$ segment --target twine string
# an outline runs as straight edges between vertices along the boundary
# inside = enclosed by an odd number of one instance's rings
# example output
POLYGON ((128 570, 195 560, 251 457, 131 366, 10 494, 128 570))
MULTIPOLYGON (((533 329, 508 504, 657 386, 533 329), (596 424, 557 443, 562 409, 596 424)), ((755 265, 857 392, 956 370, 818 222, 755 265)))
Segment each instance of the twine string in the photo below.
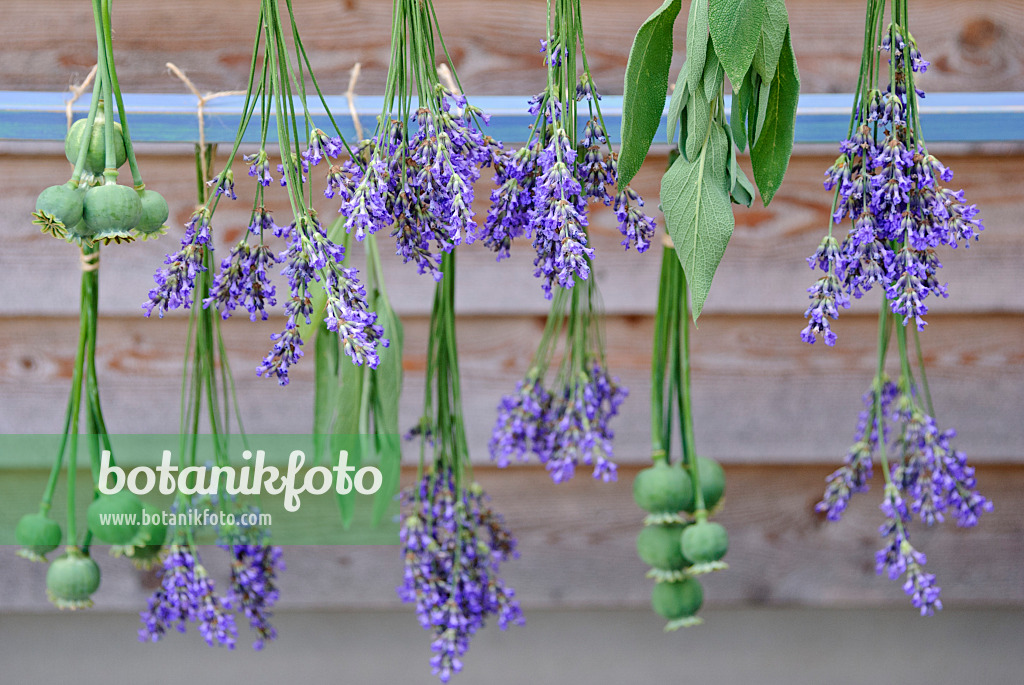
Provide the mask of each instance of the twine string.
POLYGON ((212 100, 228 96, 245 95, 247 91, 221 91, 202 95, 184 72, 173 63, 169 62, 164 66, 173 74, 182 81, 197 99, 197 113, 201 168, 207 170, 205 128, 205 105, 212 100))
POLYGON ((70 129, 73 122, 73 113, 72 111, 74 103, 81 97, 92 82, 97 72, 98 64, 93 66, 83 82, 79 86, 71 85, 69 88, 72 95, 66 102, 66 114, 67 128, 70 129))
POLYGON ((446 63, 439 63, 436 69, 438 76, 444 86, 453 95, 460 95, 461 93, 455 81, 451 70, 446 63))
POLYGON ((100 253, 98 250, 90 253, 80 252, 79 259, 80 267, 83 272, 91 272, 98 271, 100 264, 100 253))
POLYGON ((356 62, 352 68, 348 88, 345 95, 348 104, 348 108, 356 134, 357 143, 364 139, 364 134, 355 105, 355 87, 361 71, 361 63, 356 62))

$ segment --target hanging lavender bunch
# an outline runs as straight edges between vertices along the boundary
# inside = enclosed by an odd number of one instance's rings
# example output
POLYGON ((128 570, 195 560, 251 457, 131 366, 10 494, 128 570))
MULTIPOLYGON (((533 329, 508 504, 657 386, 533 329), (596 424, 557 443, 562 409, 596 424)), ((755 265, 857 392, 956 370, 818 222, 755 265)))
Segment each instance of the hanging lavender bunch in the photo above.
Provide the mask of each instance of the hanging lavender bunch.
POLYGON ((428 346, 425 411, 416 432, 421 438, 420 468, 416 485, 402 493, 404 517, 400 532, 405 562, 403 584, 396 589, 403 602, 415 603, 421 625, 433 635, 431 669, 444 682, 461 670, 470 639, 484 625, 488 617, 495 616, 501 630, 513 623, 523 624, 523 617, 513 589, 505 585, 499 575, 501 563, 518 556, 515 538, 505 525, 502 517, 491 508, 481 487, 473 482, 463 422, 457 350, 454 327, 454 254, 444 254, 441 259, 443 278, 436 287, 428 346))
POLYGON ((553 0, 548 3, 548 40, 541 41, 547 69, 547 88, 530 100, 530 110, 537 118, 526 146, 517 151, 503 152, 495 162, 497 189, 492 192, 492 205, 484 230, 484 242, 501 257, 508 256, 512 239, 523 236, 533 239, 535 275, 542 280, 542 289, 552 305, 542 339, 528 374, 513 393, 502 398, 489 446, 492 458, 502 467, 533 454, 547 468, 556 483, 572 478, 578 465, 593 466, 593 476, 607 482, 616 479, 610 423, 628 392, 607 369, 599 318, 599 292, 590 276, 593 253, 588 234, 588 200, 615 206, 626 248, 634 244, 639 252, 647 251, 654 231, 654 221, 641 212, 643 201, 629 186, 617 191, 617 159, 608 142, 597 93, 585 55, 579 0, 553 0), (586 101, 589 117, 577 138, 578 104, 586 101), (555 366, 554 379, 545 376, 555 366), (583 71, 578 76, 577 58, 583 71))
POLYGON ((395 0, 393 7, 391 57, 382 111, 374 135, 361 146, 358 157, 366 163, 350 167, 352 187, 339 195, 346 228, 359 239, 386 228, 396 241, 396 252, 406 262, 414 262, 420 274, 429 273, 435 281, 441 279, 440 254, 451 252, 459 243, 471 244, 478 235, 472 207, 475 181, 479 178, 481 167, 490 165, 502 145, 480 130, 489 118, 463 96, 456 76, 450 85, 442 85, 436 70, 435 40, 439 41, 449 64, 451 59, 446 50, 431 0, 395 0))
POLYGON ((579 0, 549 0, 548 5, 548 39, 540 41, 547 72, 547 86, 530 100, 530 113, 537 117, 525 147, 501 152, 494 161, 496 189, 491 192, 492 205, 482 232, 483 243, 501 258, 509 256, 512 240, 521 237, 529 237, 536 252, 535 276, 541 279, 545 297, 552 299, 554 284, 569 289, 578 281, 589 279, 593 250, 588 241, 588 201, 598 201, 614 208, 625 248, 635 246, 639 252, 647 251, 654 232, 655 222, 642 211, 644 201, 630 186, 617 190, 617 154, 611 150, 599 104, 600 99, 588 65, 583 40, 582 20, 579 0), (578 105, 586 101, 588 117, 581 133, 577 137, 578 105), (583 73, 578 73, 577 58, 583 73))
MULTIPOLYGON (((255 186, 248 230, 221 264, 208 295, 201 300, 203 307, 216 309, 226 319, 238 308, 246 310, 253 321, 268 319, 267 309, 282 300, 287 319, 283 331, 272 335, 273 346, 257 370, 257 375, 276 378, 281 386, 289 382, 289 370, 303 355, 302 346, 318 318, 346 341, 345 350, 354 364, 375 368, 379 360, 377 347, 388 344, 370 306, 356 269, 344 266, 345 250, 336 232, 324 227, 309 202, 312 169, 326 161, 325 194, 346 197, 351 194, 352 180, 335 161, 349 149, 328 109, 335 136, 327 134, 315 125, 307 107, 305 81, 299 76, 308 74, 323 106, 327 108, 303 48, 290 2, 285 3, 296 57, 291 56, 286 42, 282 9, 278 0, 262 0, 259 25, 242 119, 230 159, 234 160, 248 125, 259 107, 261 125, 259 151, 244 157, 255 186), (285 190, 293 220, 286 225, 278 224, 267 205, 266 191, 277 179, 285 190), (275 118, 282 157, 275 176, 266 150, 269 120, 275 118), (281 297, 269 277, 277 265, 287 280, 288 297, 281 297), (276 237, 284 242, 285 248, 277 253, 267 244, 276 237), (308 133, 304 141, 294 138, 300 128, 308 133), (303 106, 301 117, 295 110, 296 100, 303 106)), ((179 251, 169 256, 154 277, 156 284, 144 306, 148 317, 154 310, 161 316, 170 309, 193 307, 197 275, 211 268, 201 260, 205 248, 212 248, 212 222, 221 197, 236 199, 234 176, 230 165, 208 182, 213 192, 196 211, 186 227, 179 251)))
POLYGON ((160 570, 161 584, 147 602, 147 609, 140 614, 143 624, 139 631, 139 641, 158 642, 171 627, 184 634, 188 623, 196 623, 198 630, 209 646, 225 646, 229 649, 234 649, 237 637, 237 629, 229 601, 215 594, 215 585, 192 546, 187 544, 174 544, 169 547, 160 570))
POLYGON ((903 590, 924 616, 943 608, 935 575, 925 571, 926 556, 911 544, 908 525, 914 517, 929 527, 951 515, 960 527, 976 526, 981 514, 992 509, 992 503, 975 490, 974 469, 967 465, 966 455, 952 446, 956 431, 937 427, 918 337, 925 325, 926 299, 932 294, 947 296, 946 286, 937 281, 937 247, 967 245, 983 228, 974 205, 965 204, 963 193, 941 186, 952 179, 952 172, 928 152, 921 130, 918 101, 924 95, 915 85, 916 75, 928 69, 908 28, 907 0, 892 0, 888 26, 884 24, 886 0, 868 0, 865 47, 848 140, 841 143, 841 155, 826 173, 826 188, 835 190, 830 230, 808 263, 826 273, 809 291, 812 302, 805 315, 810 320, 800 337, 811 344, 821 334, 829 346, 837 340, 828 320, 838 317, 838 309, 878 284, 884 289, 879 322, 878 365, 845 464, 829 476, 824 498, 815 507, 831 521, 839 521, 853 493, 865 492, 877 457, 884 479, 881 534, 886 544, 876 555, 876 572, 894 580, 904 577, 903 590), (901 370, 895 382, 886 373, 887 351, 895 329, 901 370), (838 224, 848 216, 854 224, 841 243, 831 235, 831 223, 838 224), (913 321, 918 371, 912 369, 906 327, 913 321), (886 88, 880 91, 881 76, 887 76, 886 88), (889 59, 883 63, 878 54, 888 52, 889 59))
MULTIPOLYGON (((254 648, 258 650, 277 635, 269 621, 269 608, 277 601, 276 574, 284 568, 281 550, 266 544, 264 531, 254 527, 218 530, 221 546, 231 554, 231 581, 226 595, 216 595, 214 582, 204 568, 195 541, 196 530, 186 524, 174 527, 172 544, 162 560, 161 584, 148 601, 146 610, 140 613, 143 625, 139 632, 140 641, 158 642, 171 626, 184 634, 187 624, 193 621, 207 644, 234 648, 237 636, 234 611, 244 612, 257 636, 254 648)), ((215 465, 230 468, 227 443, 230 434, 232 413, 241 430, 230 367, 223 343, 220 318, 211 307, 193 307, 190 312, 190 337, 186 345, 187 382, 183 386, 178 469, 196 467, 205 459, 199 455, 199 434, 205 416, 215 465)), ((216 496, 177 496, 174 511, 183 512, 199 507, 229 515, 232 520, 259 520, 257 510, 245 506, 218 484, 220 491, 216 496)), ((216 147, 196 145, 197 199, 201 206, 218 189, 204 180, 210 176, 216 147)), ((195 297, 201 301, 210 299, 217 283, 210 268, 204 268, 195 275, 195 297)), ((213 264, 213 250, 209 244, 200 246, 198 262, 207 267, 213 264)))
POLYGON ((614 431, 609 426, 629 392, 608 370, 602 347, 596 303, 596 285, 590 280, 578 288, 558 290, 538 349, 526 378, 517 384, 516 392, 502 398, 489 444, 491 456, 499 467, 507 467, 513 460, 526 461, 533 456, 545 465, 555 483, 571 480, 579 464, 593 467, 593 476, 607 482, 617 480, 617 466, 612 459, 614 431), (565 335, 565 350, 557 361, 559 340, 565 335), (546 378, 552 366, 556 368, 550 381, 546 378))
POLYGON ((848 216, 853 224, 842 241, 832 236, 832 227, 807 263, 825 274, 809 290, 811 302, 805 314, 809 321, 800 338, 812 345, 820 334, 830 346, 837 340, 828 320, 838 318, 839 308, 850 307, 850 297, 858 298, 877 284, 884 289, 889 308, 906 324, 913 320, 920 331, 925 326, 926 300, 930 295, 948 296, 946 286, 937 280, 939 246, 968 246, 984 228, 975 205, 966 204, 962 190, 953 191, 942 185, 952 180, 953 172, 927 151, 919 119, 919 99, 925 96, 915 85, 916 74, 924 73, 928 67, 906 25, 906 0, 893 1, 892 20, 883 32, 884 0, 868 2, 869 33, 848 138, 840 144, 841 154, 826 172, 825 188, 835 191, 832 220, 837 226, 848 216), (880 77, 887 76, 885 90, 881 90, 880 77), (881 52, 889 53, 887 63, 880 59, 881 52))

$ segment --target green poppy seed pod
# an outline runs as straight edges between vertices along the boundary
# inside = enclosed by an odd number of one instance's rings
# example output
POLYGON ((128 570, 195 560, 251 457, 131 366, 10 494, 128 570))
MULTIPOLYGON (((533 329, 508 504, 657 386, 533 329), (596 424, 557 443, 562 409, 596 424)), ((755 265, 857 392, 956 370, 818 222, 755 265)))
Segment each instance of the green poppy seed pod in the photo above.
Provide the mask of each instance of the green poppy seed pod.
POLYGON ((139 233, 148 234, 159 231, 165 224, 169 215, 169 207, 164 197, 155 191, 145 189, 139 193, 142 210, 141 217, 135 228, 139 233))
MULTIPOLYGON (((721 500, 725 489, 725 476, 724 471, 719 463, 712 459, 698 456, 697 461, 698 475, 706 509, 711 509, 721 500)), ((692 500, 685 510, 693 514, 695 505, 692 500)))
POLYGON ((635 543, 639 558, 653 568, 664 570, 680 570, 689 565, 687 560, 683 555, 681 547, 680 537, 685 525, 681 524, 659 524, 644 527, 640 532, 635 543))
POLYGON ((76 548, 69 548, 67 552, 56 559, 49 566, 46 580, 48 597, 58 608, 75 610, 92 606, 91 596, 100 586, 100 570, 95 561, 76 548))
POLYGON ((45 561, 45 555, 58 547, 62 538, 62 532, 58 523, 41 513, 27 514, 20 519, 15 530, 15 540, 22 548, 19 554, 27 558, 38 561, 45 561))
POLYGON ((98 540, 113 545, 127 545, 135 538, 141 526, 143 507, 141 500, 134 494, 127 490, 122 490, 112 495, 101 495, 92 501, 87 510, 87 520, 89 529, 98 540))
POLYGON ((59 221, 67 228, 71 228, 75 226, 81 221, 84 209, 82 196, 71 182, 60 185, 51 186, 43 190, 37 198, 36 205, 36 211, 47 215, 59 221))
MULTIPOLYGON (((97 113, 92 129, 86 155, 85 170, 97 176, 104 172, 106 163, 105 133, 104 128, 105 118, 102 111, 97 113)), ((82 140, 88 123, 86 119, 80 119, 73 124, 69 130, 65 140, 65 156, 72 165, 76 164, 82 140)), ((114 126, 114 143, 116 162, 116 167, 120 168, 125 162, 127 158, 127 151, 121 125, 115 121, 114 126)))
POLYGON ((126 232, 138 225, 142 215, 142 203, 137 192, 131 187, 114 184, 109 184, 90 188, 86 194, 84 204, 84 219, 91 234, 106 232, 126 232))
POLYGON ((716 562, 724 557, 728 549, 728 535, 724 527, 715 522, 707 521, 699 521, 685 528, 680 537, 682 553, 695 564, 716 562))
POLYGON ((652 590, 651 601, 652 607, 656 613, 669 620, 676 620, 692 616, 701 608, 703 601, 703 590, 699 581, 691 577, 687 577, 680 581, 657 583, 652 590))
POLYGON ((692 507, 693 489, 691 479, 684 469, 677 465, 671 465, 659 460, 652 466, 642 470, 637 475, 633 484, 633 493, 636 504, 642 509, 651 513, 675 513, 692 507))

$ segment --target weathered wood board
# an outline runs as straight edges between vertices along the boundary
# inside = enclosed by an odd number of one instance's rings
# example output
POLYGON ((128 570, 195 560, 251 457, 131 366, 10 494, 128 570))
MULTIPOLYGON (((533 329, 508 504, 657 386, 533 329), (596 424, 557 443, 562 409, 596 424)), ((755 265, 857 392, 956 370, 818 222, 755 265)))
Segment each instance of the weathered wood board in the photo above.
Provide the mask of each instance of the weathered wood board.
MULTIPOLYGON (((801 466, 728 466, 726 498, 718 519, 730 532, 729 570, 703 577, 709 605, 903 606, 913 612, 898 583, 874 575, 874 551, 883 546, 876 530, 882 518, 877 506, 881 494, 877 481, 870 492, 855 498, 841 523, 829 523, 813 511, 832 465, 817 464, 801 466)), ((474 473, 519 539, 521 558, 505 564, 503 574, 526 608, 646 607, 652 581, 645 579, 645 566, 635 555, 634 540, 643 520, 632 499, 630 485, 637 468, 624 468, 618 484, 606 484, 581 474, 568 483, 553 485, 541 468, 520 467, 509 471, 479 467, 474 473)), ((978 470, 979 488, 996 503, 995 511, 985 515, 977 528, 967 531, 948 523, 930 530, 914 524, 911 534, 915 545, 928 556, 927 570, 936 574, 947 606, 986 605, 1024 605, 1024 503, 1018 494, 1024 485, 1024 468, 991 464, 978 470)), ((282 609, 381 608, 398 605, 393 588, 401 582, 401 550, 396 547, 286 547, 287 573, 282 576, 282 609)), ((0 549, 0 611, 48 611, 44 590, 45 568, 15 557, 11 548, 0 549)), ((127 562, 98 554, 105 580, 94 600, 101 611, 139 610, 154 587, 155 576, 134 570, 127 562)), ((204 554, 212 573, 225 574, 224 554, 212 548, 204 554)), ((26 478, 17 475, 3 486, 9 493, 26 478)), ((321 526, 339 525, 327 509, 321 526)), ((21 492, 16 499, 31 502, 33 497, 21 492)), ((411 482, 415 471, 407 470, 404 481, 411 482)))
MULTIPOLYGON (((788 462, 836 460, 846 453, 875 363, 875 318, 869 314, 842 321, 840 344, 835 348, 807 347, 798 337, 802 321, 790 317, 704 316, 694 337, 694 410, 698 444, 702 453, 731 462, 788 462)), ((1024 457, 1024 320, 1018 316, 935 317, 923 336, 940 426, 957 428, 959 447, 979 460, 1012 460, 1024 457)), ((101 321, 98 360, 105 412, 110 432, 175 433, 177 427, 186 322, 180 318, 151 321, 141 318, 107 318, 101 321)), ((78 324, 73 318, 3 318, 0 331, 0 432, 56 432, 66 403, 78 324)), ((458 322, 466 424, 474 460, 487 462, 487 444, 499 399, 526 373, 543 325, 543 317, 462 317, 458 322)), ((253 371, 269 348, 272 325, 230 320, 223 329, 248 432, 303 433, 311 430, 313 359, 304 359, 296 366, 292 383, 283 389, 253 371)), ((632 392, 613 423, 617 459, 628 463, 649 458, 649 349, 653 328, 651 316, 612 317, 606 322, 609 366, 632 392)), ((402 401, 402 427, 413 427, 421 410, 428 319, 406 316, 406 383, 402 401)))
MULTIPOLYGON (((188 73, 202 92, 245 88, 259 5, 245 0, 221 0, 217 2, 140 0, 132 3, 115 3, 113 17, 115 54, 122 86, 134 92, 176 92, 182 87, 163 67, 171 60, 188 73)), ((927 0, 911 7, 911 30, 932 67, 920 82, 925 91, 995 91, 1024 89, 1024 6, 1012 0, 927 0)), ((545 81, 537 41, 544 36, 544 1, 447 0, 436 7, 445 39, 466 92, 485 94, 535 94, 545 81)), ((0 81, 7 90, 59 90, 84 75, 96 59, 90 4, 67 0, 10 0, 5 3, 5 24, 10 29, 0 50, 0 81)), ((347 89, 348 71, 357 60, 364 65, 358 92, 382 92, 389 55, 391 3, 379 0, 311 0, 295 4, 302 37, 322 86, 329 92, 340 93, 347 89)), ((826 3, 794 0, 787 2, 804 91, 809 92, 850 92, 856 84, 865 4, 859 0, 837 0, 826 3)), ((660 2, 656 0, 623 3, 616 0, 583 0, 587 52, 599 89, 609 94, 621 94, 623 73, 634 32, 660 2)), ((676 67, 682 63, 683 31, 677 31, 676 67)))

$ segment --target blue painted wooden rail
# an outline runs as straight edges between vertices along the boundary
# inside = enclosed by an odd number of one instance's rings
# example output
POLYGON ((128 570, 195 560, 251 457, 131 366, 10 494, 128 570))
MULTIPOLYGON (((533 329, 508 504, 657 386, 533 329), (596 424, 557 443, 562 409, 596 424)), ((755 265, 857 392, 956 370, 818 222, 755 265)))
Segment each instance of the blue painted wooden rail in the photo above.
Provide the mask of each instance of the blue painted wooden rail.
MULTIPOLYGON (((928 142, 1024 141, 1024 92, 961 93, 930 93, 921 106, 922 125, 928 142)), ((181 143, 196 141, 198 134, 195 97, 183 94, 125 94, 125 101, 132 138, 137 142, 181 143)), ((0 139, 31 141, 63 141, 66 129, 66 92, 0 91, 0 139)), ((797 143, 834 143, 846 136, 852 97, 848 94, 805 94, 800 97, 795 138, 797 143)), ((527 98, 523 96, 473 96, 470 101, 492 116, 488 133, 508 143, 521 142, 534 118, 526 110, 527 98)), ((230 96, 211 101, 205 106, 206 140, 212 143, 234 142, 244 100, 242 96, 230 96)), ((361 96, 356 99, 357 113, 364 130, 372 132, 382 105, 382 97, 361 96)), ((602 101, 602 111, 614 142, 618 142, 621 120, 621 97, 605 97, 602 101)), ((346 136, 351 140, 356 136, 344 97, 327 97, 327 103, 346 136)), ((330 125, 318 100, 311 99, 310 110, 318 126, 328 131, 330 125)), ((90 102, 87 96, 75 103, 73 112, 76 118, 85 116, 90 102)), ((253 118, 244 140, 251 143, 258 140, 258 118, 253 118)), ((665 142, 664 120, 654 142, 665 142)))

